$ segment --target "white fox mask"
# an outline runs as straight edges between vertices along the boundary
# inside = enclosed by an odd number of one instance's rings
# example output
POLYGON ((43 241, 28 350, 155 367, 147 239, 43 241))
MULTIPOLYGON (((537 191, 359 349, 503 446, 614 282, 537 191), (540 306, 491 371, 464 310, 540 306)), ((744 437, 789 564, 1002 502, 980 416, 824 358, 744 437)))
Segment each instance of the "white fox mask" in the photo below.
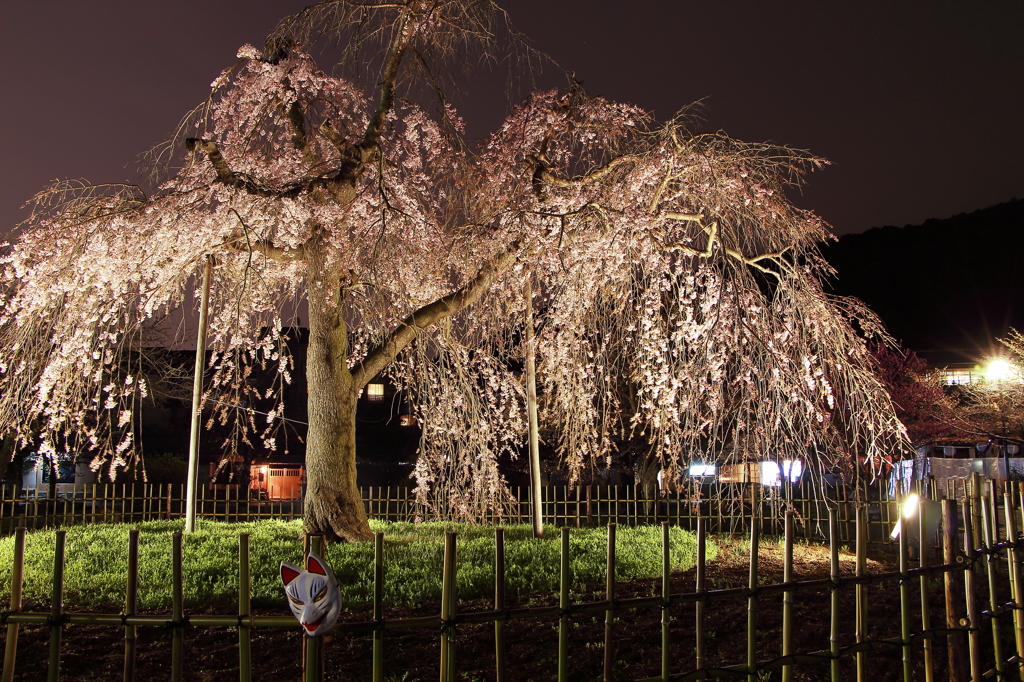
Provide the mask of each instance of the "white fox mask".
POLYGON ((280 562, 280 572, 291 611, 309 636, 318 636, 330 631, 334 626, 339 616, 341 601, 338 584, 332 570, 322 558, 311 551, 306 559, 306 571, 286 562, 280 562))

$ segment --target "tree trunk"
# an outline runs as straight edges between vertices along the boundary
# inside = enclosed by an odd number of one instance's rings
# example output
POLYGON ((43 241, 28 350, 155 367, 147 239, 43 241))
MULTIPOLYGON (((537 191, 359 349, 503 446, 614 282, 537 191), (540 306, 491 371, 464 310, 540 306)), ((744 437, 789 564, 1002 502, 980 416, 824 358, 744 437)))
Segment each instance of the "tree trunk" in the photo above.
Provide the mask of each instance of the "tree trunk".
POLYGON ((355 414, 359 390, 347 365, 347 328, 342 317, 338 277, 331 272, 325 261, 327 255, 320 239, 313 237, 307 244, 309 320, 309 342, 307 356, 308 413, 309 417, 306 458, 307 484, 305 502, 304 533, 323 532, 330 539, 341 539, 352 542, 369 540, 373 538, 356 480, 355 414))

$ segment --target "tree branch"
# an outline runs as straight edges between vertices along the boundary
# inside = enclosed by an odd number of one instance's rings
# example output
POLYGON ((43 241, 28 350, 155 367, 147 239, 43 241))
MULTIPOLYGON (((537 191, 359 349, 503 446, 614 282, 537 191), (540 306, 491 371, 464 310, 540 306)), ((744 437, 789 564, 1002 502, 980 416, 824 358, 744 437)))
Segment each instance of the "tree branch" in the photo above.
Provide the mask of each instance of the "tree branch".
POLYGON ((222 245, 231 250, 241 253, 258 253, 272 260, 280 262, 287 262, 304 261, 306 257, 304 244, 288 250, 278 247, 265 240, 249 240, 248 235, 244 234, 236 238, 224 241, 222 245))
POLYGON ((408 316, 377 346, 371 350, 364 359, 353 368, 352 374, 355 387, 362 387, 387 366, 401 350, 405 348, 421 331, 439 321, 452 316, 474 303, 489 289, 495 278, 516 261, 520 244, 518 239, 507 249, 485 264, 474 278, 452 293, 420 308, 408 316))
POLYGON ((550 185, 561 188, 573 188, 601 180, 619 166, 625 163, 636 162, 638 157, 628 154, 617 157, 604 165, 579 178, 565 179, 559 177, 548 171, 544 160, 541 156, 530 154, 526 158, 526 162, 535 169, 535 177, 550 185))

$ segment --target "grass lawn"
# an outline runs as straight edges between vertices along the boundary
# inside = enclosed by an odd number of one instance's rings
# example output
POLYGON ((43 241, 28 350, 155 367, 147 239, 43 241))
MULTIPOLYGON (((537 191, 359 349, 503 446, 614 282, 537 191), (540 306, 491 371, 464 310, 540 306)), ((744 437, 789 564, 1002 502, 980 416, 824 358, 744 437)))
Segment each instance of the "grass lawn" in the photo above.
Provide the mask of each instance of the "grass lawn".
MULTIPOLYGON (((164 521, 130 525, 88 525, 67 527, 64 603, 71 610, 119 610, 123 606, 126 578, 128 530, 139 528, 139 607, 143 609, 169 609, 171 605, 171 533, 182 530, 182 521, 164 521)), ((184 600, 186 609, 235 609, 237 602, 238 532, 250 532, 253 607, 278 608, 284 603, 277 567, 280 561, 301 563, 300 522, 264 521, 249 523, 231 523, 199 520, 196 532, 183 539, 184 600)), ((435 523, 414 524, 371 521, 372 530, 385 533, 385 604, 406 605, 440 599, 444 532, 458 532, 458 587, 460 601, 493 596, 494 533, 492 527, 435 523)), ((506 527, 506 592, 513 600, 558 589, 559 532, 547 526, 543 540, 533 540, 530 525, 506 527)), ((617 535, 617 577, 621 582, 656 576, 661 572, 661 527, 619 527, 617 535)), ((347 608, 365 605, 372 599, 373 543, 329 545, 326 557, 339 580, 347 608)), ((27 609, 48 604, 52 588, 54 530, 28 532, 26 539, 24 594, 27 609)), ((571 530, 572 583, 577 590, 605 583, 606 532, 603 528, 571 530)), ((673 571, 685 571, 695 565, 697 549, 695 534, 672 527, 670 551, 673 571)), ((14 536, 0 539, 0 603, 9 604, 14 536)), ((716 557, 717 545, 708 542, 708 561, 716 557)))

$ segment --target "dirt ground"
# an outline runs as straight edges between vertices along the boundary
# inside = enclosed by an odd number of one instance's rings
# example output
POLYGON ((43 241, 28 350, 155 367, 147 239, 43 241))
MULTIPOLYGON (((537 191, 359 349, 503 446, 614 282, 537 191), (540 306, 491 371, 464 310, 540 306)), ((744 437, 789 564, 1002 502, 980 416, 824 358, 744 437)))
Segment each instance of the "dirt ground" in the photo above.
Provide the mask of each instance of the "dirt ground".
MULTIPOLYGON (((123 664, 123 629, 109 626, 67 626, 64 633, 62 680, 74 682, 121 679, 123 664)), ((660 608, 618 610, 614 631, 615 680, 626 681, 660 674, 660 608)), ((515 619, 507 623, 507 680, 533 682, 556 679, 557 620, 515 619)), ((232 628, 187 628, 185 650, 185 681, 204 682, 237 680, 238 632, 232 628)), ((385 635, 385 681, 438 680, 439 632, 434 628, 387 631, 385 635)), ((710 667, 746 662, 747 599, 741 597, 707 603, 706 638, 710 667)), ((275 629, 254 629, 252 647, 253 679, 265 682, 301 679, 300 632, 275 629)), ((570 637, 570 679, 582 681, 601 680, 603 660, 604 614, 573 616, 570 637)), ((794 651, 801 652, 829 648, 829 590, 797 590, 794 611, 794 651)), ((456 657, 460 680, 467 682, 494 680, 494 627, 489 624, 458 626, 456 657)), ((350 682, 371 680, 371 635, 337 635, 326 643, 326 680, 350 682)), ((170 632, 162 628, 139 628, 137 680, 158 680, 170 677, 170 632)), ((899 636, 899 594, 896 582, 868 585, 868 617, 872 639, 899 636)), ((748 579, 748 555, 740 542, 726 540, 706 572, 709 590, 745 586, 748 579)), ((21 627, 15 680, 45 680, 49 637, 45 627, 21 627)), ((758 659, 772 659, 781 653, 782 595, 765 595, 758 600, 758 659)), ((694 668, 694 605, 672 607, 671 646, 674 673, 694 668)), ((827 547, 797 546, 795 553, 795 571, 798 581, 828 577, 829 561, 827 547)), ((900 648, 869 653, 871 680, 880 682, 901 679, 900 648)), ((759 570, 761 584, 782 583, 782 550, 770 542, 761 548, 759 570)), ((842 645, 854 643, 854 588, 840 589, 842 645)), ((619 584, 617 598, 660 595, 659 579, 619 584)), ((793 680, 812 681, 829 679, 828 663, 796 665, 793 680)), ((414 608, 387 608, 385 619, 438 614, 439 603, 426 603, 414 608)), ((930 592, 933 627, 943 627, 942 580, 934 580, 930 592)), ((673 594, 695 590, 693 569, 672 579, 673 594)), ((895 571, 892 555, 876 555, 869 563, 869 573, 895 571)), ((945 679, 945 645, 942 637, 935 641, 936 679, 945 679)), ((369 608, 343 613, 343 620, 364 621, 372 618, 369 608)), ((483 600, 458 604, 461 611, 487 610, 492 606, 483 600)), ((852 576, 855 566, 852 554, 842 554, 842 574, 852 576)), ((913 614, 919 619, 920 593, 915 579, 912 591, 913 614)), ((842 679, 854 679, 853 660, 842 661, 842 679)), ((555 604, 554 594, 527 601, 530 606, 555 604)), ((924 680, 920 644, 915 645, 915 668, 924 680)), ((761 680, 781 680, 780 672, 764 673, 761 680)), ((602 600, 603 586, 596 587, 589 599, 602 600)))

